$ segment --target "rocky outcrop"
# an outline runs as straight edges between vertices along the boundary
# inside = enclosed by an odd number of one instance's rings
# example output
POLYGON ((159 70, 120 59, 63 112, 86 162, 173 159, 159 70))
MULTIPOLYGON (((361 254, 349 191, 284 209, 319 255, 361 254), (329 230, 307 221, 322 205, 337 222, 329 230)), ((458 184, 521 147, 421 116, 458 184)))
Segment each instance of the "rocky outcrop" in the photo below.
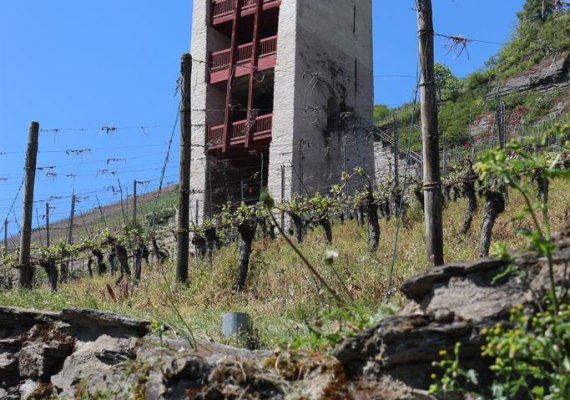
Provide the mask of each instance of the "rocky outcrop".
POLYGON ((531 90, 537 90, 541 92, 547 92, 561 89, 570 90, 570 53, 566 52, 561 53, 557 53, 545 58, 536 66, 522 73, 512 77, 501 83, 496 85, 487 95, 487 99, 491 100, 497 97, 517 92, 523 92, 531 90))
POLYGON ((149 322, 91 310, 65 310, 59 313, 7 308, 0 308, 0 399, 89 398, 138 399, 263 399, 319 399, 323 398, 338 399, 349 398, 343 367, 335 358, 301 352, 280 351, 276 352, 249 351, 203 341, 191 342, 187 340, 151 334, 149 322))
POLYGON ((42 394, 51 393, 55 388, 69 397, 73 398, 73 389, 82 379, 86 371, 104 371, 114 364, 108 360, 123 361, 134 357, 133 350, 138 339, 148 334, 150 323, 116 315, 92 310, 65 310, 59 313, 5 308, 0 308, 0 399, 19 398, 44 398, 42 394))
MULTIPOLYGON (((484 259, 466 263, 458 263, 432 269, 424 274, 413 278, 403 284, 402 291, 410 301, 396 316, 386 319, 374 328, 347 340, 333 352, 353 378, 358 376, 374 381, 390 378, 402 382, 411 389, 427 389, 430 383, 430 375, 433 371, 432 362, 439 361, 438 353, 441 349, 452 350, 456 343, 460 341, 464 365, 478 370, 483 382, 489 377, 486 363, 480 356, 481 346, 484 341, 480 330, 508 320, 510 310, 515 306, 522 305, 531 309, 537 298, 542 298, 549 287, 548 269, 545 260, 530 254, 518 256, 515 263, 526 271, 528 277, 523 280, 517 275, 507 276, 497 281, 497 277, 504 273, 508 263, 500 260, 484 259)), ((559 284, 569 286, 570 246, 570 229, 557 237, 559 250, 555 257, 555 275, 559 284)))
MULTIPOLYGON (((528 105, 512 107, 507 106, 505 117, 505 125, 507 132, 507 137, 514 138, 523 134, 530 129, 540 129, 545 125, 549 125, 570 111, 570 52, 559 52, 546 57, 535 67, 502 81, 496 83, 486 95, 484 100, 494 105, 497 99, 515 93, 538 93, 545 97, 552 95, 552 100, 540 119, 534 122, 532 126, 528 125, 525 119, 530 110, 528 105)), ((498 142, 498 132, 496 116, 496 112, 484 112, 472 121, 469 126, 469 133, 476 141, 491 142, 495 139, 494 143, 498 142)))

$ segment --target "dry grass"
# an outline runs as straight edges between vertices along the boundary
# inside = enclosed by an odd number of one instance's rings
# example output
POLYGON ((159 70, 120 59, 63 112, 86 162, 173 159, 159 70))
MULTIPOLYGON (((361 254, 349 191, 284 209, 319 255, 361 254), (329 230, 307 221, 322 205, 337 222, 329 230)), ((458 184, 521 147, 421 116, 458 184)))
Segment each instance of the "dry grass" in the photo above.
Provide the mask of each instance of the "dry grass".
MULTIPOLYGON (((273 347, 308 333, 305 321, 313 321, 333 306, 327 294, 318 287, 298 258, 282 239, 274 242, 255 242, 246 292, 238 295, 231 290, 237 270, 237 246, 231 246, 218 251, 212 263, 191 260, 190 286, 184 287, 173 283, 174 267, 171 263, 162 267, 155 265, 143 270, 143 280, 128 296, 112 284, 114 280, 111 276, 91 278, 84 277, 62 286, 58 294, 51 294, 44 285, 30 292, 0 292, 0 305, 56 310, 68 307, 83 307, 109 310, 178 325, 167 294, 172 292, 172 299, 188 324, 197 336, 221 341, 221 314, 228 311, 249 312, 252 316, 263 347, 273 347), (106 288, 107 283, 113 287, 119 301, 114 301, 106 288)), ((385 300, 396 230, 396 220, 383 221, 381 244, 376 254, 370 254, 367 249, 367 231, 352 222, 334 226, 334 243, 330 248, 338 251, 340 256, 332 266, 326 265, 322 256, 327 248, 321 231, 317 229, 308 235, 301 249, 325 277, 342 294, 344 285, 350 291, 358 308, 372 317, 385 300)), ((406 223, 401 227, 393 280, 394 302, 399 303, 403 301, 397 289, 406 278, 428 269, 423 238, 423 215, 416 205, 408 211, 406 223)), ((447 262, 477 258, 483 205, 481 203, 471 231, 466 237, 459 234, 466 208, 466 200, 448 205, 444 212, 445 256, 447 262)), ((512 250, 526 245, 514 231, 518 225, 513 219, 522 209, 520 198, 512 193, 506 212, 499 217, 494 232, 494 240, 505 241, 512 250)), ((551 188, 551 219, 554 230, 561 228, 566 221, 570 207, 569 182, 554 182, 551 188)))

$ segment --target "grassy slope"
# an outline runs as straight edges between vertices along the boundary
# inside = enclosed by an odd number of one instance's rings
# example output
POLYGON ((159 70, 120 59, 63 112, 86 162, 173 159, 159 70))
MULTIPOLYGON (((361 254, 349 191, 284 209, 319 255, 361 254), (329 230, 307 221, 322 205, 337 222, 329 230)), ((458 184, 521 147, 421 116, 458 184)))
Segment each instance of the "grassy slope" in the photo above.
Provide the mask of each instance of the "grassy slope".
MULTIPOLYGON (((59 310, 66 307, 84 307, 116 311, 121 313, 180 325, 169 302, 166 287, 174 291, 174 302, 188 324, 198 336, 223 341, 220 334, 221 314, 228 311, 244 311, 252 314, 263 347, 271 348, 300 337, 303 344, 312 344, 305 321, 314 322, 330 309, 330 303, 325 293, 316 288, 314 282, 291 249, 281 239, 275 242, 256 242, 246 292, 242 294, 234 294, 231 289, 236 273, 238 253, 236 245, 223 249, 217 253, 211 266, 206 262, 191 261, 191 286, 182 287, 173 283, 174 265, 170 264, 160 267, 156 265, 144 269, 142 281, 131 296, 114 301, 109 296, 106 285, 113 287, 117 296, 121 297, 112 277, 84 278, 62 286, 59 293, 51 294, 45 286, 29 292, 0 292, 0 305, 59 310)), ((327 280, 343 291, 335 277, 337 273, 355 298, 356 309, 366 318, 375 316, 385 299, 393 246, 396 235, 396 221, 383 221, 381 246, 375 255, 367 252, 367 231, 353 222, 334 226, 335 243, 329 248, 337 250, 340 256, 332 268, 323 262, 323 253, 327 247, 318 229, 309 234, 301 249, 318 267, 327 280)), ((423 272, 427 267, 423 237, 423 216, 415 204, 409 211, 406 226, 401 229, 395 265, 393 288, 397 305, 403 302, 396 288, 409 276, 423 272)), ((476 258, 482 214, 482 204, 473 223, 474 230, 464 238, 459 234, 466 205, 465 199, 449 205, 445 211, 445 254, 447 262, 476 258)), ((504 241, 512 248, 520 248, 525 244, 515 233, 514 217, 522 208, 521 198, 512 195, 506 212, 499 217, 494 232, 494 239, 504 241)), ((551 191, 551 219, 555 230, 563 225, 570 209, 570 182, 554 182, 551 191)), ((347 327, 327 319, 324 326, 334 332, 347 327)))
MULTIPOLYGON (((125 224, 120 201, 109 205, 103 206, 102 209, 105 219, 104 221, 98 208, 94 209, 81 215, 76 215, 74 223, 74 242, 79 242, 83 239, 91 239, 107 227, 113 231, 118 231, 125 224)), ((178 195, 177 184, 163 189, 161 196, 158 200, 157 207, 158 213, 165 212, 174 215, 174 207, 177 203, 177 197, 178 195)), ((148 194, 138 197, 137 201, 138 209, 138 218, 139 222, 147 223, 147 217, 152 214, 155 203, 155 199, 156 191, 148 194)), ((50 236, 51 244, 56 244, 66 240, 70 221, 66 219, 50 223, 50 236)), ((32 249, 38 248, 41 244, 45 245, 46 234, 43 228, 41 231, 35 230, 32 234, 32 249)), ((132 203, 125 203, 123 204, 124 212, 127 219, 132 217, 132 203)), ((19 237, 14 237, 9 239, 9 244, 19 243, 19 237)))

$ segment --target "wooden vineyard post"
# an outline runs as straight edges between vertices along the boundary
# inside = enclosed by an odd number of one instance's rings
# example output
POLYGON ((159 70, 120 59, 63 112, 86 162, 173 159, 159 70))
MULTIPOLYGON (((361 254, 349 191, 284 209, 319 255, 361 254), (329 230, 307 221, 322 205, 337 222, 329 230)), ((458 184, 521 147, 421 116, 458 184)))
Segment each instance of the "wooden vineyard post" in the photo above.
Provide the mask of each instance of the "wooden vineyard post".
POLYGON ((443 248, 442 201, 439 149, 438 118, 434 64, 434 33, 432 15, 432 0, 417 0, 419 47, 419 54, 421 73, 421 114, 423 149, 423 185, 425 204, 425 229, 428 257, 435 267, 444 263, 443 248))
MULTIPOLYGON (((68 230, 67 243, 71 245, 73 244, 73 232, 75 216, 75 210, 77 198, 75 194, 72 194, 71 201, 71 207, 69 219, 69 225, 68 230)), ((69 259, 61 265, 60 283, 67 282, 69 278, 70 265, 73 260, 69 259)))
MULTIPOLYGON (((8 221, 9 220, 5 219, 4 224, 4 256, 8 256, 8 221)), ((3 282, 4 288, 8 289, 8 277, 6 268, 4 268, 3 271, 3 282)))
POLYGON ((46 246, 49 247, 50 247, 50 210, 49 203, 46 203, 46 246))
POLYGON ((9 220, 5 219, 4 224, 4 249, 5 253, 4 254, 5 256, 8 255, 8 221, 9 220))
POLYGON ((501 149, 505 149, 506 145, 506 132, 505 109, 505 103, 499 99, 497 106, 496 116, 497 120, 499 135, 499 144, 501 149))
MULTIPOLYGON (((304 148, 303 150, 304 145, 308 143, 304 140, 306 139, 302 139, 298 141, 299 145, 299 169, 298 176, 299 186, 298 193, 303 194, 304 191, 304 158, 305 160, 304 152, 304 148)), ((305 191, 304 195, 309 195, 305 191)))
MULTIPOLYGON (((349 174, 348 167, 348 158, 347 139, 346 130, 343 137, 343 171, 345 174, 349 174)), ((349 186, 347 181, 344 186, 344 199, 346 203, 345 211, 345 218, 347 221, 350 217, 350 208, 348 200, 349 196, 349 186)))
POLYGON ((76 197, 73 193, 72 197, 71 208, 69 220, 68 235, 68 244, 73 244, 73 232, 75 212, 76 197))
POLYGON ((37 225, 37 229, 39 240, 40 246, 43 247, 42 232, 40 225, 39 213, 37 208, 37 206, 35 210, 37 225))
POLYGON ((447 145, 446 147, 444 144, 443 151, 443 176, 446 180, 448 178, 449 174, 448 155, 447 145))
POLYGON ((133 182, 133 227, 135 228, 137 225, 137 182, 136 178, 133 182))
POLYGON ((399 150, 400 152, 399 145, 399 122, 396 113, 394 113, 393 118, 393 138, 394 144, 393 148, 394 156, 394 178, 395 186, 399 188, 399 150))
POLYGON ((188 283, 189 244, 190 182, 191 154, 191 96, 190 89, 192 69, 192 56, 189 54, 183 54, 181 61, 181 77, 180 84, 181 98, 180 119, 181 123, 180 138, 180 179, 179 208, 177 226, 177 255, 176 278, 179 283, 188 283))
POLYGON ((21 288, 28 289, 32 288, 33 271, 30 262, 31 235, 35 177, 38 146, 39 124, 36 122, 31 122, 29 128, 28 144, 26 157, 25 170, 25 175, 24 196, 22 214, 22 230, 20 236, 19 273, 19 283, 21 288))
MULTIPOLYGON (((281 202, 284 203, 285 201, 285 166, 281 164, 281 202)), ((281 230, 285 232, 285 213, 281 211, 281 230)))
POLYGON ((199 211, 200 205, 199 200, 196 200, 196 204, 195 219, 195 223, 198 224, 199 222, 199 211))

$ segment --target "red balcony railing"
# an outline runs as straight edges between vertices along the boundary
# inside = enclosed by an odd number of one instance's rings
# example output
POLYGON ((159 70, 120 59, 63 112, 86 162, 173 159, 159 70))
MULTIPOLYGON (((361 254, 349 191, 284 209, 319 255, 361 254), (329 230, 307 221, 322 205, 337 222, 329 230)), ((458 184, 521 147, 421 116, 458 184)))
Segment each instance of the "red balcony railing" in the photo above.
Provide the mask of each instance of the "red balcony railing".
POLYGON ((212 17, 214 18, 229 14, 235 9, 236 0, 220 0, 222 1, 213 0, 212 5, 212 17))
POLYGON ((217 52, 212 52, 211 55, 211 62, 210 60, 212 70, 217 70, 222 69, 228 66, 230 62, 230 55, 231 51, 229 50, 225 50, 217 52))
MULTIPOLYGON (((229 16, 234 12, 237 6, 237 0, 212 0, 212 17, 214 20, 229 16)), ((258 0, 244 0, 242 9, 242 13, 246 13, 254 10, 258 0)), ((277 5, 279 4, 281 0, 263 0, 264 6, 277 5)))
POLYGON ((221 126, 217 126, 209 127, 207 135, 207 143, 214 146, 222 143, 224 130, 224 125, 219 125, 221 126))
POLYGON ((256 124, 255 131, 254 135, 259 135, 265 133, 270 133, 272 129, 272 120, 273 114, 269 114, 257 118, 256 120, 256 124))
POLYGON ((265 39, 260 40, 260 50, 259 48, 260 57, 276 53, 277 51, 277 36, 273 36, 265 39))
POLYGON ((237 53, 237 62, 240 63, 240 62, 249 61, 252 57, 253 45, 251 43, 247 44, 238 46, 237 53))
POLYGON ((247 121, 248 120, 242 120, 244 121, 240 121, 232 123, 232 125, 230 135, 230 139, 233 140, 238 139, 245 136, 249 130, 250 129, 254 129, 254 127, 252 127, 248 126, 247 121))
MULTIPOLYGON (((210 58, 211 70, 215 71, 229 67, 231 49, 227 49, 222 51, 212 52, 210 58)), ((274 36, 260 40, 259 58, 277 53, 277 36, 274 36)), ((249 43, 238 46, 237 52, 237 58, 236 62, 237 64, 251 61, 253 47, 253 43, 249 43)))
MULTIPOLYGON (((269 114, 255 118, 255 123, 253 127, 249 126, 247 120, 238 121, 231 124, 231 128, 229 133, 230 141, 239 142, 243 139, 245 139, 246 134, 251 130, 253 131, 253 138, 264 136, 271 133, 272 129, 272 120, 273 114, 269 114)), ((209 127, 207 135, 207 142, 211 148, 218 147, 223 144, 224 136, 224 125, 215 126, 209 127)))

